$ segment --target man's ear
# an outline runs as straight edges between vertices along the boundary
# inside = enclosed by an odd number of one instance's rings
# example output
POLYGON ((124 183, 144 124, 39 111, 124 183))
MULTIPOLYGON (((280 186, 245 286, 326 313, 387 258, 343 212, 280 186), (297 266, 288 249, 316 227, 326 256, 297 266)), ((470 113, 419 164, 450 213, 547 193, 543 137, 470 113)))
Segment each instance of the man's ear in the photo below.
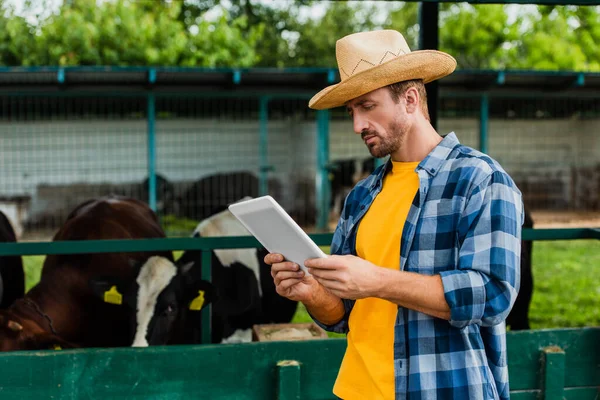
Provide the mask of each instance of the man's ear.
POLYGON ((412 113, 416 111, 419 107, 420 97, 418 91, 415 87, 411 87, 405 92, 404 96, 406 101, 406 109, 407 113, 412 113))
POLYGON ((189 310, 194 311, 199 311, 203 309, 208 305, 214 302, 218 299, 216 287, 208 282, 202 279, 191 282, 186 282, 184 292, 184 303, 189 310))
MULTIPOLYGON (((108 304, 121 305, 126 304, 124 305, 132 306, 132 299, 130 299, 126 290, 125 286, 121 280, 111 277, 94 277, 89 279, 89 285, 92 291, 93 295, 108 304)), ((133 306, 135 309, 135 300, 133 306)))

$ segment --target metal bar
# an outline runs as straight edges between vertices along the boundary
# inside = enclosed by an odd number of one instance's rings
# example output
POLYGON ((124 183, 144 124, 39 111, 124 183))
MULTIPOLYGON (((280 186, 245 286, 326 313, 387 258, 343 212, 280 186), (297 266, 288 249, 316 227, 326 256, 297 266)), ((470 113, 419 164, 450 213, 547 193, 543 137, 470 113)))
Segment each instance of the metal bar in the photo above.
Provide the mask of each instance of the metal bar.
MULTIPOLYGON (((201 319, 202 323, 201 342, 203 344, 208 344, 212 342, 211 338, 212 328, 212 304, 210 304, 201 311, 202 313, 201 319)), ((204 250, 201 254, 201 266, 202 264, 201 273, 201 278, 209 282, 212 282, 212 251, 208 250, 204 250)))
POLYGON ((149 207, 154 211, 156 211, 156 149, 155 124, 155 98, 153 93, 149 93, 147 96, 147 139, 148 151, 147 155, 148 159, 148 197, 149 195, 148 201, 149 207))
POLYGON ((562 400, 563 398, 565 383, 565 353, 559 346, 550 346, 542 349, 542 383, 541 387, 542 391, 542 399, 547 400, 562 400))
MULTIPOLYGON (((439 46, 439 5, 436 1, 435 3, 421 3, 419 10, 419 48, 422 50, 437 50, 439 46)), ((431 123, 434 129, 437 129, 439 101, 439 82, 436 80, 426 85, 428 109, 431 123)))
MULTIPOLYGON (((13 255, 27 255, 72 254, 134 252, 189 250, 204 250, 246 248, 257 248, 262 246, 253 236, 233 236, 231 237, 184 238, 107 240, 93 240, 73 241, 0 243, 0 256, 13 255)), ((535 229, 527 228, 522 230, 522 240, 563 240, 586 239, 600 239, 600 228, 544 229, 535 229)), ((318 246, 330 246, 333 237, 333 233, 308 234, 318 246)))
POLYGON ((295 360, 282 360, 277 363, 278 378, 277 385, 278 383, 276 400, 300 400, 301 396, 301 379, 300 363, 295 360))
POLYGON ((488 153, 488 139, 489 117, 489 100, 487 94, 482 94, 480 101, 480 125, 479 146, 479 150, 484 153, 488 153))
POLYGON ((268 160, 268 106, 269 98, 265 96, 261 96, 259 100, 259 135, 260 133, 259 141, 259 164, 259 195, 262 196, 268 194, 268 173, 269 169, 268 160))
POLYGON ((317 230, 326 230, 328 225, 329 213, 329 208, 331 192, 330 188, 329 173, 327 166, 329 161, 329 129, 330 115, 329 110, 319 110, 317 113, 317 176, 316 184, 317 208, 317 230))

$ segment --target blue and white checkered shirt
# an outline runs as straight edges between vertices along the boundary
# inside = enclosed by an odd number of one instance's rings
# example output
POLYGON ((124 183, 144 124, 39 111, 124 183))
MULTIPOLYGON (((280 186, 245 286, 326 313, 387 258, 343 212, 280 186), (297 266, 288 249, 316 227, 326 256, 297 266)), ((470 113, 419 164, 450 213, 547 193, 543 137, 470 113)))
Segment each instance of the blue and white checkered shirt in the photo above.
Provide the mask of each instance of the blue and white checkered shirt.
MULTIPOLYGON (((396 399, 509 399, 505 320, 516 298, 520 283, 520 238, 524 216, 521 192, 510 177, 495 160, 484 154, 460 144, 453 131, 445 137, 416 168, 420 183, 402 231, 400 269, 428 275, 441 274, 446 299, 451 311, 451 321, 436 318, 411 309, 398 307, 394 337, 394 367, 396 399)), ((385 173, 391 166, 389 161, 357 185, 348 196, 332 241, 331 254, 356 254, 356 235, 358 224, 381 189, 385 173)), ((318 324, 328 330, 340 333, 348 332, 348 318, 354 304, 354 300, 343 300, 346 312, 344 318, 335 325, 318 324)))

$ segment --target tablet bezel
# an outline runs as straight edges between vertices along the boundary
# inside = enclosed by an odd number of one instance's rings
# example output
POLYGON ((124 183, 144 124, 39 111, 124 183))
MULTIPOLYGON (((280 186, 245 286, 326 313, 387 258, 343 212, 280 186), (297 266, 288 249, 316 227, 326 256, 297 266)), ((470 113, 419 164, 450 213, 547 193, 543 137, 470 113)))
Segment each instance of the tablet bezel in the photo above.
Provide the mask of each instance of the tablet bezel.
POLYGON ((299 247, 303 247, 301 252, 306 255, 302 262, 295 261, 305 273, 309 274, 306 268, 303 264, 303 261, 310 258, 324 258, 328 256, 314 242, 308 235, 271 196, 267 195, 234 203, 227 208, 264 247, 268 252, 282 254, 286 260, 289 260, 286 255, 293 245, 296 251, 299 247), (294 237, 294 241, 286 241, 276 237, 269 237, 258 234, 254 226, 245 218, 247 214, 252 213, 258 211, 267 211, 272 214, 272 218, 276 218, 285 223, 293 231, 294 237))

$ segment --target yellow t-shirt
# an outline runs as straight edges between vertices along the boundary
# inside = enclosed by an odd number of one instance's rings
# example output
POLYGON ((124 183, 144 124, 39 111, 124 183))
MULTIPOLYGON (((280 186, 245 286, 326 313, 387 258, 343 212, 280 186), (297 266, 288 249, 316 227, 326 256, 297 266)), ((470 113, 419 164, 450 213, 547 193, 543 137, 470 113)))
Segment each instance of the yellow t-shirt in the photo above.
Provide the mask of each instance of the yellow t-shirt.
MULTIPOLYGON (((398 308, 397 304, 378 298, 365 298, 356 301, 349 318, 349 332, 347 338, 347 347, 333 391, 335 395, 345 400, 364 400, 395 399, 394 367, 393 356, 394 326, 398 308)), ((374 201, 360 223, 357 234, 356 248, 358 256, 382 267, 399 270, 401 234, 412 202, 419 186, 419 180, 415 169, 420 162, 393 162, 393 169, 384 177, 383 188, 374 201)))

